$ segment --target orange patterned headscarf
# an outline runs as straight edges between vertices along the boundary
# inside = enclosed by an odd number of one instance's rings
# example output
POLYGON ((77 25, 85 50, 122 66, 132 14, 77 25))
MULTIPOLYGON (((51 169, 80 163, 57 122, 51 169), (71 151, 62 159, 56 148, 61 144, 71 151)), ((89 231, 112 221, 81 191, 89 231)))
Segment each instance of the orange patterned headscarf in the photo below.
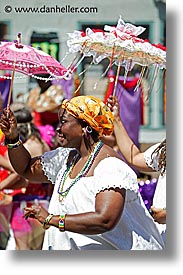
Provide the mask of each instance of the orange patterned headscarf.
POLYGON ((101 100, 92 96, 77 96, 69 100, 65 99, 62 103, 61 107, 67 111, 70 114, 76 118, 82 120, 86 121, 92 128, 98 132, 100 136, 105 135, 110 135, 112 132, 114 127, 113 125, 114 117, 108 106, 104 104, 101 100))

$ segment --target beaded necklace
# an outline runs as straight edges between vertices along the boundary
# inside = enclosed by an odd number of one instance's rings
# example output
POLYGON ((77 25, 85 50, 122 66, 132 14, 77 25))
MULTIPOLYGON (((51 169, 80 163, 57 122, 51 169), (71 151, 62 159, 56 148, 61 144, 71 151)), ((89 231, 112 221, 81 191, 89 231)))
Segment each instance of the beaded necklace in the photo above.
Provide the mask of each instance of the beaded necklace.
POLYGON ((78 174, 71 182, 69 186, 69 187, 64 190, 64 185, 67 178, 71 172, 76 162, 78 156, 76 155, 72 163, 67 167, 62 176, 58 189, 59 197, 59 201, 62 201, 68 194, 70 190, 76 182, 78 182, 80 178, 84 177, 87 174, 91 167, 95 159, 103 145, 103 144, 100 140, 95 146, 85 164, 81 170, 78 174))

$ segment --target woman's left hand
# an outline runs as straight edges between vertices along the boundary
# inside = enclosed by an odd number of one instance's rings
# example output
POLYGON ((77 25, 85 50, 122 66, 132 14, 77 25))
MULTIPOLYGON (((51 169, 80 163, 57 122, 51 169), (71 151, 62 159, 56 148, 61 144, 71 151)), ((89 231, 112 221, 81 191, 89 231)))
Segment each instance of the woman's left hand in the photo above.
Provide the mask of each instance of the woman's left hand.
POLYGON ((33 205, 32 207, 28 207, 24 208, 24 218, 26 219, 30 218, 37 219, 40 223, 44 224, 43 223, 48 215, 49 215, 48 211, 46 209, 39 205, 33 205))
POLYGON ((166 224, 166 209, 159 208, 155 208, 153 205, 151 208, 152 212, 152 216, 154 220, 160 224, 166 224))

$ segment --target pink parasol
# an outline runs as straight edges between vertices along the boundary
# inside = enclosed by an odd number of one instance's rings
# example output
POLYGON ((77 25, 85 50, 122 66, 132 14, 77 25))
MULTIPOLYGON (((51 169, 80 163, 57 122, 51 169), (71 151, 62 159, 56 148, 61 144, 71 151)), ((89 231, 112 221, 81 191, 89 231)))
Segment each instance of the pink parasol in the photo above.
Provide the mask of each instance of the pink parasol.
POLYGON ((63 79, 70 79, 72 73, 67 69, 60 63, 51 56, 41 50, 32 47, 21 43, 21 34, 19 33, 16 40, 14 42, 10 42, 0 41, 0 70, 12 70, 12 76, 4 76, 4 78, 11 79, 10 94, 11 98, 11 93, 13 81, 15 77, 15 71, 21 73, 30 77, 34 77, 38 79, 44 80, 63 79), (49 77, 44 77, 38 76, 40 74, 47 74, 49 77))
POLYGON ((39 50, 30 46, 25 45, 16 41, 14 42, 0 42, 0 70, 13 70, 15 65, 15 71, 22 73, 28 76, 34 76, 38 74, 48 74, 54 79, 61 79, 65 78, 66 79, 70 77, 69 72, 65 67, 51 56, 41 50, 39 50))

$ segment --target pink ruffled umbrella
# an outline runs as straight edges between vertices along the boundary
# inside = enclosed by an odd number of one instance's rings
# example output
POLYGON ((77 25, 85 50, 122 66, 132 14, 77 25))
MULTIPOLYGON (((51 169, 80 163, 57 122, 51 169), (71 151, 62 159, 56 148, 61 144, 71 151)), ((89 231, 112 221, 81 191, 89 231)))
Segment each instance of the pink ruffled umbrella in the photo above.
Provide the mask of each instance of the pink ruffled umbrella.
POLYGON ((21 43, 21 34, 18 34, 17 38, 14 42, 10 42, 0 41, 0 70, 11 70, 13 75, 4 77, 11 79, 10 96, 11 99, 11 93, 13 80, 15 76, 14 73, 19 72, 30 77, 34 77, 38 79, 44 80, 63 79, 70 79, 72 73, 67 69, 60 63, 51 56, 41 50, 32 47, 21 43), (38 76, 40 74, 47 74, 49 77, 44 77, 38 76))
POLYGON ((8 42, 0 41, 0 70, 13 70, 15 66, 15 71, 22 73, 29 76, 34 76, 38 74, 49 74, 52 79, 61 79, 65 78, 66 79, 70 78, 70 72, 60 63, 51 56, 43 51, 21 43, 20 41, 16 40, 13 42, 8 42))

